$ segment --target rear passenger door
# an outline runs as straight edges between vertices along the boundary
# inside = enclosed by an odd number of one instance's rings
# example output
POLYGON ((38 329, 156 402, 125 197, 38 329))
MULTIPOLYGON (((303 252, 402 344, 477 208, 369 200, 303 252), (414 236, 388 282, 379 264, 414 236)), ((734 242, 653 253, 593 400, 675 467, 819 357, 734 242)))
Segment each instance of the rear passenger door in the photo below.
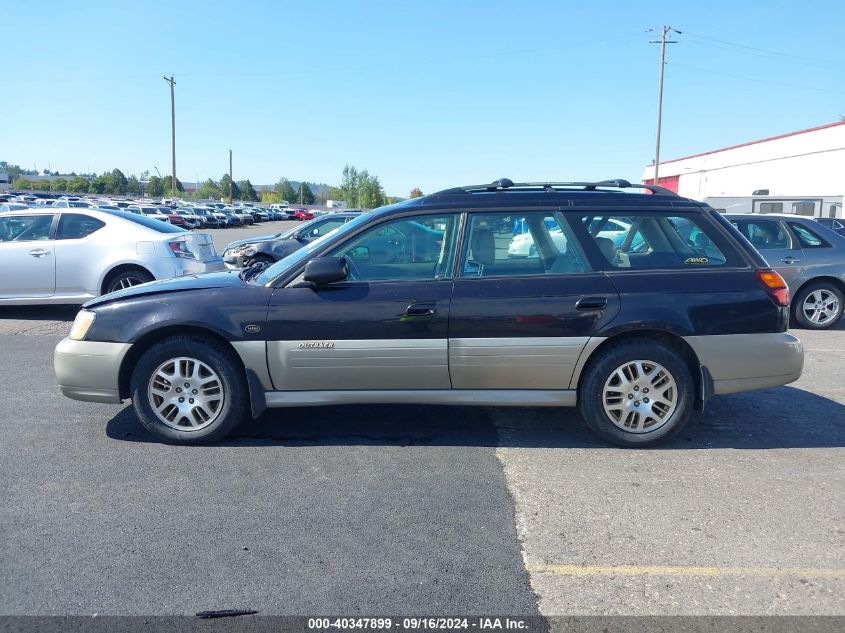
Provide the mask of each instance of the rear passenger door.
POLYGON ((457 389, 532 389, 555 390, 568 389, 579 356, 593 334, 616 315, 619 309, 619 298, 612 284, 604 274, 590 270, 559 211, 473 213, 468 214, 452 301, 449 328, 449 364, 452 386, 457 389))
POLYGON ((84 213, 65 213, 60 214, 56 236, 55 248, 56 266, 56 294, 74 295, 87 294, 98 294, 97 284, 103 272, 103 264, 99 261, 94 243, 102 233, 96 233, 105 226, 105 222, 84 213))

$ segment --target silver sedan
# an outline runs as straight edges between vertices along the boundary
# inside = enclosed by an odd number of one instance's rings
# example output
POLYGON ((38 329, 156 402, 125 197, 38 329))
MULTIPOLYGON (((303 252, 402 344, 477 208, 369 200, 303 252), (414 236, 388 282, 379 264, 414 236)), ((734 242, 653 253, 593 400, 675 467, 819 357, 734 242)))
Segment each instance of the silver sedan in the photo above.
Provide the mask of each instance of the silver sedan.
POLYGON ((0 214, 0 304, 80 304, 100 295, 151 281, 193 274, 225 270, 225 266, 208 234, 190 232, 155 219, 122 211, 68 208, 31 208, 0 214))

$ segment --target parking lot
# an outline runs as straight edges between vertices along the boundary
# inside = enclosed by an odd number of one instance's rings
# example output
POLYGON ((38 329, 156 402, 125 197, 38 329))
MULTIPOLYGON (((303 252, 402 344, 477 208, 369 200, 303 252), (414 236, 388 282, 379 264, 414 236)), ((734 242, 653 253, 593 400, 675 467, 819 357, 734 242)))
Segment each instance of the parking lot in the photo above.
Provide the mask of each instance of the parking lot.
MULTIPOLYGON (((196 448, 167 446, 154 441, 139 425, 130 406, 88 404, 63 398, 54 383, 52 348, 68 332, 75 308, 0 308, 0 391, 0 474, 5 482, 0 520, 0 613, 9 614, 192 614, 202 610, 245 608, 265 614, 726 614, 845 614, 845 471, 845 384, 845 324, 826 332, 794 331, 805 342, 806 370, 799 382, 782 388, 715 398, 678 438, 656 450, 611 449, 591 435, 573 410, 393 406, 359 406, 271 410, 220 445, 196 448)), ((219 253, 230 240, 282 231, 294 223, 281 223, 211 231, 219 253)))

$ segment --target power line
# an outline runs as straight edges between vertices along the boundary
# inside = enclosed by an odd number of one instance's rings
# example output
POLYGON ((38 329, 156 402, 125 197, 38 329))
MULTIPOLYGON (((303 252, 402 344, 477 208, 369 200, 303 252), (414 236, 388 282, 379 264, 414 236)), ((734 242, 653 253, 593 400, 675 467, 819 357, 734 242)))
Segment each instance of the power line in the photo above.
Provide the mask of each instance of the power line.
POLYGON ((795 89, 802 90, 810 90, 840 94, 845 93, 845 89, 825 88, 814 86, 805 86, 785 83, 761 79, 754 77, 742 76, 715 70, 671 62, 666 62, 667 65, 702 72, 709 73, 739 80, 795 89))
POLYGON ((687 31, 685 35, 713 44, 719 44, 723 46, 716 46, 724 50, 739 49, 751 54, 757 54, 766 58, 805 64, 841 68, 843 62, 838 62, 816 58, 793 55, 788 53, 751 46, 713 37, 698 34, 687 31))

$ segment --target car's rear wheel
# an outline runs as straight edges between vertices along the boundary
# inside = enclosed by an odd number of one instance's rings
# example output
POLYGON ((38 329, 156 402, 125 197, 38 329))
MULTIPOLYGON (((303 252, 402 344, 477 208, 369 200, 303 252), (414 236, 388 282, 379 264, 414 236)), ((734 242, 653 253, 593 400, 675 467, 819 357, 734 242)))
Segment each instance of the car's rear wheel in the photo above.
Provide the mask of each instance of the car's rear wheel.
POLYGON ((689 419, 694 403, 694 386, 690 370, 683 358, 671 348, 657 341, 633 340, 610 346, 602 351, 588 367, 579 395, 579 405, 582 416, 593 431, 606 440, 617 445, 629 447, 646 447, 664 441, 679 431, 689 419))
POLYGON ((105 285, 106 293, 110 293, 153 281, 154 277, 146 271, 138 269, 132 269, 117 274, 111 277, 105 285))
POLYGON ((131 392, 134 408, 142 424, 150 433, 167 442, 182 444, 202 444, 217 441, 229 434, 245 417, 248 404, 246 395, 248 391, 244 374, 233 352, 214 342, 203 338, 183 336, 167 339, 152 346, 139 360, 132 375, 131 392))
POLYGON ((814 282, 800 289, 793 300, 793 314, 797 323, 805 329, 825 329, 835 325, 842 315, 845 304, 841 290, 833 284, 828 282, 814 282))

